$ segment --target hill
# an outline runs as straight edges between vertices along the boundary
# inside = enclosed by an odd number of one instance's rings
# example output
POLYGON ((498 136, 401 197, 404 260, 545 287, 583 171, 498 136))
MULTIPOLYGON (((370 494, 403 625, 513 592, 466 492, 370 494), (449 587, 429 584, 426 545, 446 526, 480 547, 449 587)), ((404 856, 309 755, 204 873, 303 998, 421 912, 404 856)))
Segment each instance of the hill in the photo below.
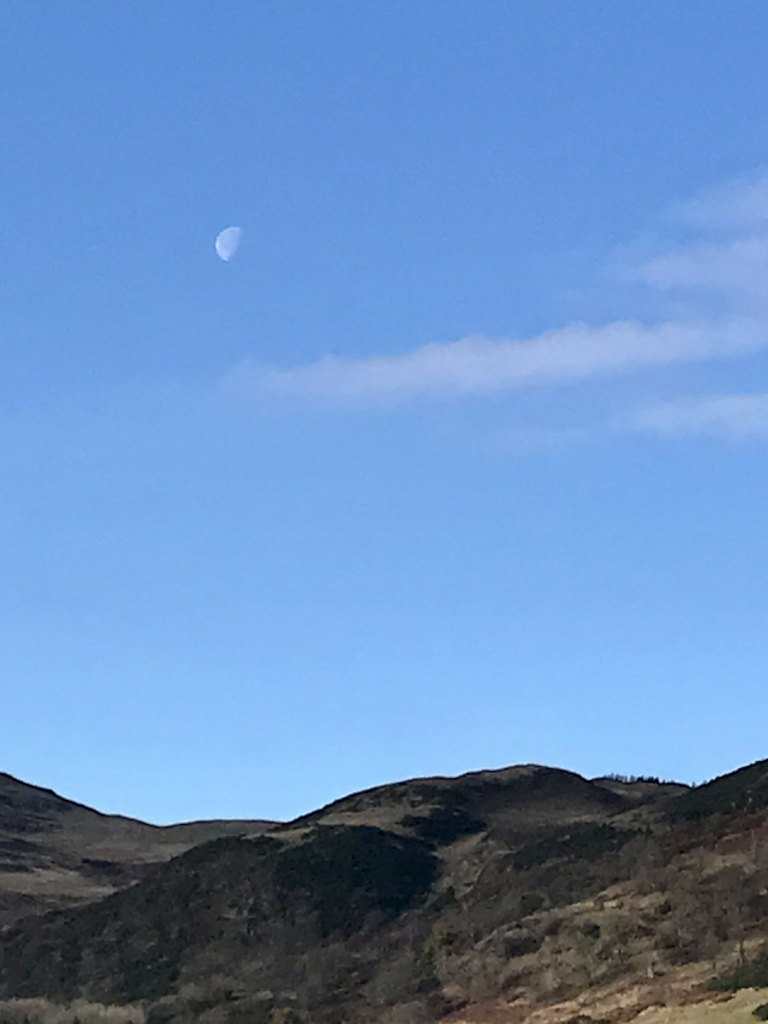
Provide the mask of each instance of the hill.
POLYGON ((165 827, 155 826, 122 816, 106 815, 60 796, 51 790, 30 785, 4 773, 0 773, 0 927, 28 914, 77 905, 102 898, 143 878, 156 866, 207 840, 228 835, 263 831, 275 823, 258 821, 223 821, 195 822, 165 827))
MULTIPOLYGON (((683 1020, 741 1020, 750 998, 731 993, 748 985, 768 985, 768 960, 762 953, 768 927, 768 762, 760 762, 695 789, 651 780, 585 779, 574 773, 533 764, 449 778, 417 779, 352 795, 292 822, 213 838, 168 859, 173 843, 157 841, 148 873, 134 853, 113 863, 134 864, 132 881, 112 880, 113 892, 102 899, 17 920, 0 935, 0 1019, 66 1023, 74 1016, 166 1024, 361 1022, 403 1024, 438 1021, 580 1024, 603 1021, 619 1024, 639 1016, 648 1024, 676 1006, 683 1020)), ((40 830, 50 849, 74 851, 79 820, 91 849, 128 849, 104 834, 99 848, 91 812, 44 806, 40 811, 60 823, 40 830)))

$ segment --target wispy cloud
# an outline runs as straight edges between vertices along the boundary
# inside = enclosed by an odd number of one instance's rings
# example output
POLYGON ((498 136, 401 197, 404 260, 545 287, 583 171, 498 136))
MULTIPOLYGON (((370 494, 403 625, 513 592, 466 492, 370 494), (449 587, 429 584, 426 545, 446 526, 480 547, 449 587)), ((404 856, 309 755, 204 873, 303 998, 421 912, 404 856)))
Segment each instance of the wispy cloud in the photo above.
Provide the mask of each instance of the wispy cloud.
POLYGON ((701 229, 710 231, 715 230, 728 233, 750 233, 768 228, 768 173, 763 172, 746 177, 736 178, 709 190, 679 206, 673 212, 675 219, 701 229))
POLYGON ((679 399, 653 405, 639 411, 629 420, 628 426, 632 429, 670 436, 710 435, 735 439, 768 436, 768 393, 713 395, 679 399))
POLYGON ((647 324, 629 318, 601 325, 573 324, 526 339, 470 337, 442 344, 429 344, 407 353, 347 359, 329 355, 309 364, 281 370, 247 361, 229 374, 225 382, 227 389, 254 395, 370 404, 385 402, 486 395, 528 387, 539 387, 634 372, 673 364, 736 356, 768 347, 768 175, 723 187, 685 206, 678 218, 697 229, 698 236, 681 245, 670 245, 631 268, 635 282, 659 295, 671 292, 693 293, 685 304, 699 315, 647 324), (711 296, 717 297, 720 315, 711 314, 711 296))
POLYGON ((228 386, 278 396, 301 396, 339 400, 396 400, 489 394, 521 387, 548 385, 598 376, 626 373, 644 368, 749 352, 768 345, 768 326, 741 317, 717 323, 664 323, 649 327, 633 322, 616 322, 596 329, 583 325, 571 326, 527 340, 468 338, 448 344, 432 344, 402 355, 351 360, 328 356, 307 366, 277 371, 254 364, 243 365, 230 376, 228 386))
POLYGON ((764 308, 768 306, 768 236, 755 235, 716 243, 706 242, 687 246, 677 251, 661 254, 643 264, 636 272, 637 278, 657 289, 693 289, 723 293, 736 302, 764 308))

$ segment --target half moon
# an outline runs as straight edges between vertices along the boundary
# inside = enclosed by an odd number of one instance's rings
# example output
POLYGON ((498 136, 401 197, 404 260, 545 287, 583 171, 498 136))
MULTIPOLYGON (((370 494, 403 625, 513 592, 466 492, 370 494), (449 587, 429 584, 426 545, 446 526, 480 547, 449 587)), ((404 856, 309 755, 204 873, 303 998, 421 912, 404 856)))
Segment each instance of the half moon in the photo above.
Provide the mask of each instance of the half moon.
POLYGON ((241 233, 241 228, 236 226, 232 226, 225 229, 218 234, 215 243, 215 248, 217 253, 222 260, 228 261, 234 256, 239 244, 241 233))

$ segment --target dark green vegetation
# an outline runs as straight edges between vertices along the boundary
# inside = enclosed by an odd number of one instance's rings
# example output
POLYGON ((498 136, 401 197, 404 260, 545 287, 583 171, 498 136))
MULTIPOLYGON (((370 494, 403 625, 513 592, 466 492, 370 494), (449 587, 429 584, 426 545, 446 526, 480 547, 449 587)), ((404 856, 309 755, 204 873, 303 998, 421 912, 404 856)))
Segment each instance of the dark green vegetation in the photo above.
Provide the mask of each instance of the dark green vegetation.
POLYGON ((552 860, 560 860, 573 861, 589 859, 598 859, 608 853, 616 852, 635 835, 632 831, 616 829, 606 823, 592 826, 570 830, 562 835, 551 835, 524 847, 515 854, 513 864, 518 871, 541 865, 552 860))
MULTIPOLYGON (((768 982, 768 951, 760 953, 760 938, 768 929, 768 763, 761 762, 694 790, 650 778, 610 777, 589 781, 573 773, 533 766, 400 783, 359 793, 263 834, 223 835, 140 872, 93 842, 68 854, 80 873, 118 889, 111 896, 18 919, 0 934, 0 998, 86 999, 112 1005, 142 1004, 152 1024, 425 1024, 474 1001, 505 999, 538 1002, 564 998, 632 974, 645 979, 649 963, 662 973, 696 960, 721 966, 712 988, 726 991, 768 982)), ((0 835, 0 860, 19 866, 0 877, 0 881, 35 873, 45 839, 61 818, 80 814, 94 835, 88 810, 71 811, 54 796, 18 791, 32 808, 26 819, 15 806, 17 832, 0 835), (22 820, 32 824, 22 836, 22 820)))
POLYGON ((85 908, 25 921, 9 932, 3 946, 2 978, 6 996, 58 995, 72 1000, 80 991, 102 999, 126 1002, 161 997, 178 981, 187 952, 224 941, 231 955, 260 944, 261 937, 278 931, 303 948, 333 937, 348 938, 373 917, 380 925, 421 900, 437 878, 437 860, 422 842, 366 826, 316 828, 299 844, 286 846, 273 838, 225 838, 201 845, 159 869, 145 885, 135 886, 85 908))
POLYGON ((768 954, 762 954, 757 957, 739 964, 732 970, 716 977, 709 982, 708 989, 715 991, 727 991, 731 992, 746 988, 756 988, 768 986, 768 954))
POLYGON ((287 912, 299 902, 302 907, 305 903, 316 920, 322 937, 326 938, 338 932, 347 938, 361 928, 368 917, 374 913, 383 919, 397 916, 424 896, 434 883, 438 873, 438 861, 424 844, 409 837, 395 836, 371 827, 324 827, 320 826, 303 843, 283 850, 277 855, 274 873, 274 883, 281 909, 287 912))
POLYGON ((449 844, 464 836, 483 831, 486 826, 482 820, 472 817, 467 810, 459 806, 438 806, 430 813, 424 816, 408 815, 402 819, 402 824, 412 829, 416 835, 428 842, 438 845, 449 844))
POLYGON ((669 816, 678 821, 696 821, 716 815, 732 815, 758 811, 768 806, 768 761, 760 761, 694 788, 672 803, 669 816))

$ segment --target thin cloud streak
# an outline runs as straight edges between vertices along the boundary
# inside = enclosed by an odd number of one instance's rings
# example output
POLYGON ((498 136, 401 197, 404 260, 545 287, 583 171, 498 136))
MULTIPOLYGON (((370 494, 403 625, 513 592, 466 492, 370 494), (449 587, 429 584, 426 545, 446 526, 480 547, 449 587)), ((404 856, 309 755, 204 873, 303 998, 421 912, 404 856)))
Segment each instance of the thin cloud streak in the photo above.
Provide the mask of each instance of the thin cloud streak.
POLYGON ((727 297, 732 309, 765 311, 768 299, 768 174, 759 177, 728 183, 686 204, 678 213, 678 219, 698 228, 701 237, 676 246, 670 246, 635 267, 633 273, 635 280, 666 293, 670 290, 708 292, 727 297))
POLYGON ((678 437, 706 435, 734 439, 768 436, 768 393, 750 393, 746 394, 714 395, 679 399, 650 406, 637 412, 627 424, 631 430, 678 437))
POLYGON ((768 326, 746 318, 733 318, 716 323, 667 322, 649 327, 629 320, 595 328, 584 325, 571 326, 526 340, 496 339, 472 337, 445 344, 429 344, 415 351, 395 356, 345 360, 330 355, 312 364, 288 370, 265 369, 257 364, 244 364, 233 372, 226 381, 227 390, 278 397, 311 398, 345 402, 378 402, 493 394, 518 388, 549 385, 635 371, 677 363, 748 353, 768 346, 768 326))
POLYGON ((703 289, 758 301, 764 305, 768 299, 766 284, 768 280, 768 236, 753 236, 748 238, 736 239, 724 244, 704 243, 688 247, 680 251, 660 255, 646 262, 636 273, 638 279, 658 289, 703 289))
POLYGON ((676 219, 702 229, 730 232, 740 234, 768 228, 768 174, 761 173, 732 180, 708 191, 677 208, 676 219))

